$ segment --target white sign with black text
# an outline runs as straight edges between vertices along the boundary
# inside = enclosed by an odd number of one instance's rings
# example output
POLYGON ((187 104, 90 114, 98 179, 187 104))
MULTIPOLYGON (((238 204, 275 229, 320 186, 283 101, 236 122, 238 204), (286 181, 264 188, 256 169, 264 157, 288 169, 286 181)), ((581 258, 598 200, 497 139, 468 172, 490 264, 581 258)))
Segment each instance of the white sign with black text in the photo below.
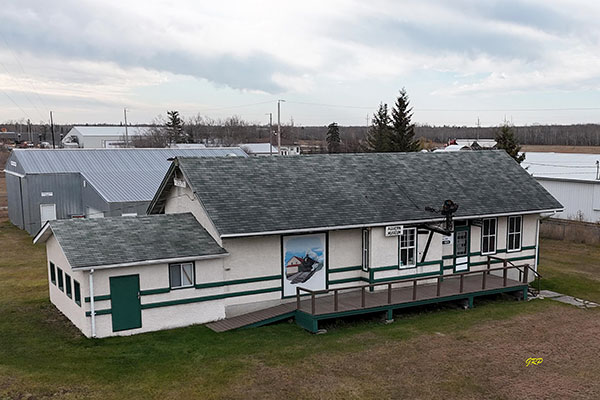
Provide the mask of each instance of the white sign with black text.
POLYGON ((398 236, 402 235, 403 231, 403 226, 401 225, 397 225, 395 226, 386 226, 385 229, 385 236, 388 237, 394 236, 398 236))

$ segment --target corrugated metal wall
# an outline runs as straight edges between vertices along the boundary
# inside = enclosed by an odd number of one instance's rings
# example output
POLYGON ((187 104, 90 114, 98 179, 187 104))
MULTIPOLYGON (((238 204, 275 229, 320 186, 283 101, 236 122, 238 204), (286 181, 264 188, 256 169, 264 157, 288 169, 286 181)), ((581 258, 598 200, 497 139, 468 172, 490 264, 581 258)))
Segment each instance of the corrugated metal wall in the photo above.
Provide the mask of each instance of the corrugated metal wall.
POLYGON ((70 218, 74 215, 82 215, 84 212, 82 204, 81 185, 82 187, 80 174, 67 173, 69 174, 42 174, 44 175, 31 174, 24 178, 23 192, 25 209, 25 229, 32 235, 36 233, 41 227, 40 204, 56 204, 56 215, 57 219, 61 219, 70 218), (43 192, 47 196, 42 196, 43 192))
POLYGON ((21 186, 21 178, 10 174, 5 174, 6 178, 6 182, 8 201, 8 213, 10 221, 15 225, 24 230, 23 211, 22 207, 21 186))
POLYGON ((598 206, 598 200, 594 201, 594 196, 600 195, 600 190, 594 188, 600 186, 600 182, 596 183, 591 183, 571 181, 545 180, 541 178, 537 178, 538 182, 561 203, 565 208, 564 212, 557 214, 555 217, 565 219, 579 219, 577 215, 581 215, 583 221, 592 222, 600 222, 600 210, 598 206))

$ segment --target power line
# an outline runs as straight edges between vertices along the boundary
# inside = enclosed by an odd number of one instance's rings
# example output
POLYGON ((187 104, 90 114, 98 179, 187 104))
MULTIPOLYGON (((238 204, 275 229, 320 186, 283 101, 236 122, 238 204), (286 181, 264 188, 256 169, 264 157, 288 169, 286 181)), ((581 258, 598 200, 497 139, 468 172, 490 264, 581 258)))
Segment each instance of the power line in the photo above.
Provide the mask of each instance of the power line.
POLYGON ((248 107, 257 105, 261 105, 266 104, 273 103, 277 102, 275 100, 271 100, 269 101, 265 101, 261 102, 244 104, 240 105, 231 106, 216 108, 207 109, 203 109, 203 111, 215 111, 228 109, 239 108, 248 107))

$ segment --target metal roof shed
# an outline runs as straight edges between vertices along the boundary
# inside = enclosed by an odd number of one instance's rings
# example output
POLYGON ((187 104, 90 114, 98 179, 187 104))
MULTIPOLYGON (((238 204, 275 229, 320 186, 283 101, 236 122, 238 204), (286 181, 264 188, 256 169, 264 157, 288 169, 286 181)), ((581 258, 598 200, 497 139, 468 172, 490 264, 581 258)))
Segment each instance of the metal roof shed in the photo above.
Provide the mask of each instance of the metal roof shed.
POLYGON ((5 169, 8 198, 9 218, 13 224, 33 234, 37 232, 44 221, 77 217, 96 217, 146 214, 147 206, 153 197, 170 165, 169 159, 175 157, 211 157, 228 156, 247 157, 246 153, 237 147, 225 148, 185 149, 63 149, 59 150, 15 149, 7 161, 5 169))

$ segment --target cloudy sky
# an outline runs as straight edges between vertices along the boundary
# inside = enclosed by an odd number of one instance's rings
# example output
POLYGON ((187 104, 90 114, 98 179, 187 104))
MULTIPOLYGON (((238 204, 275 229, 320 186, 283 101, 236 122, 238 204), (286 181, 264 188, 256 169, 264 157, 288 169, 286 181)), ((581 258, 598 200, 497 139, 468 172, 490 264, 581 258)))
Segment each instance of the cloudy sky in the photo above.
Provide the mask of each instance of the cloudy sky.
POLYGON ((276 99, 283 99, 282 120, 300 125, 320 125, 335 121, 343 125, 363 125, 380 102, 392 103, 400 87, 406 87, 414 109, 414 119, 417 123, 475 125, 479 117, 483 126, 500 124, 506 118, 515 124, 600 122, 600 3, 588 0, 557 1, 553 0, 355 1, 328 0, 278 1, 164 1, 0 0, 0 121, 31 118, 35 122, 48 119, 48 110, 53 110, 58 123, 119 123, 127 106, 129 122, 144 123, 169 109, 178 109, 185 117, 201 113, 218 119, 234 114, 251 121, 267 122, 269 112, 276 113, 276 99))

